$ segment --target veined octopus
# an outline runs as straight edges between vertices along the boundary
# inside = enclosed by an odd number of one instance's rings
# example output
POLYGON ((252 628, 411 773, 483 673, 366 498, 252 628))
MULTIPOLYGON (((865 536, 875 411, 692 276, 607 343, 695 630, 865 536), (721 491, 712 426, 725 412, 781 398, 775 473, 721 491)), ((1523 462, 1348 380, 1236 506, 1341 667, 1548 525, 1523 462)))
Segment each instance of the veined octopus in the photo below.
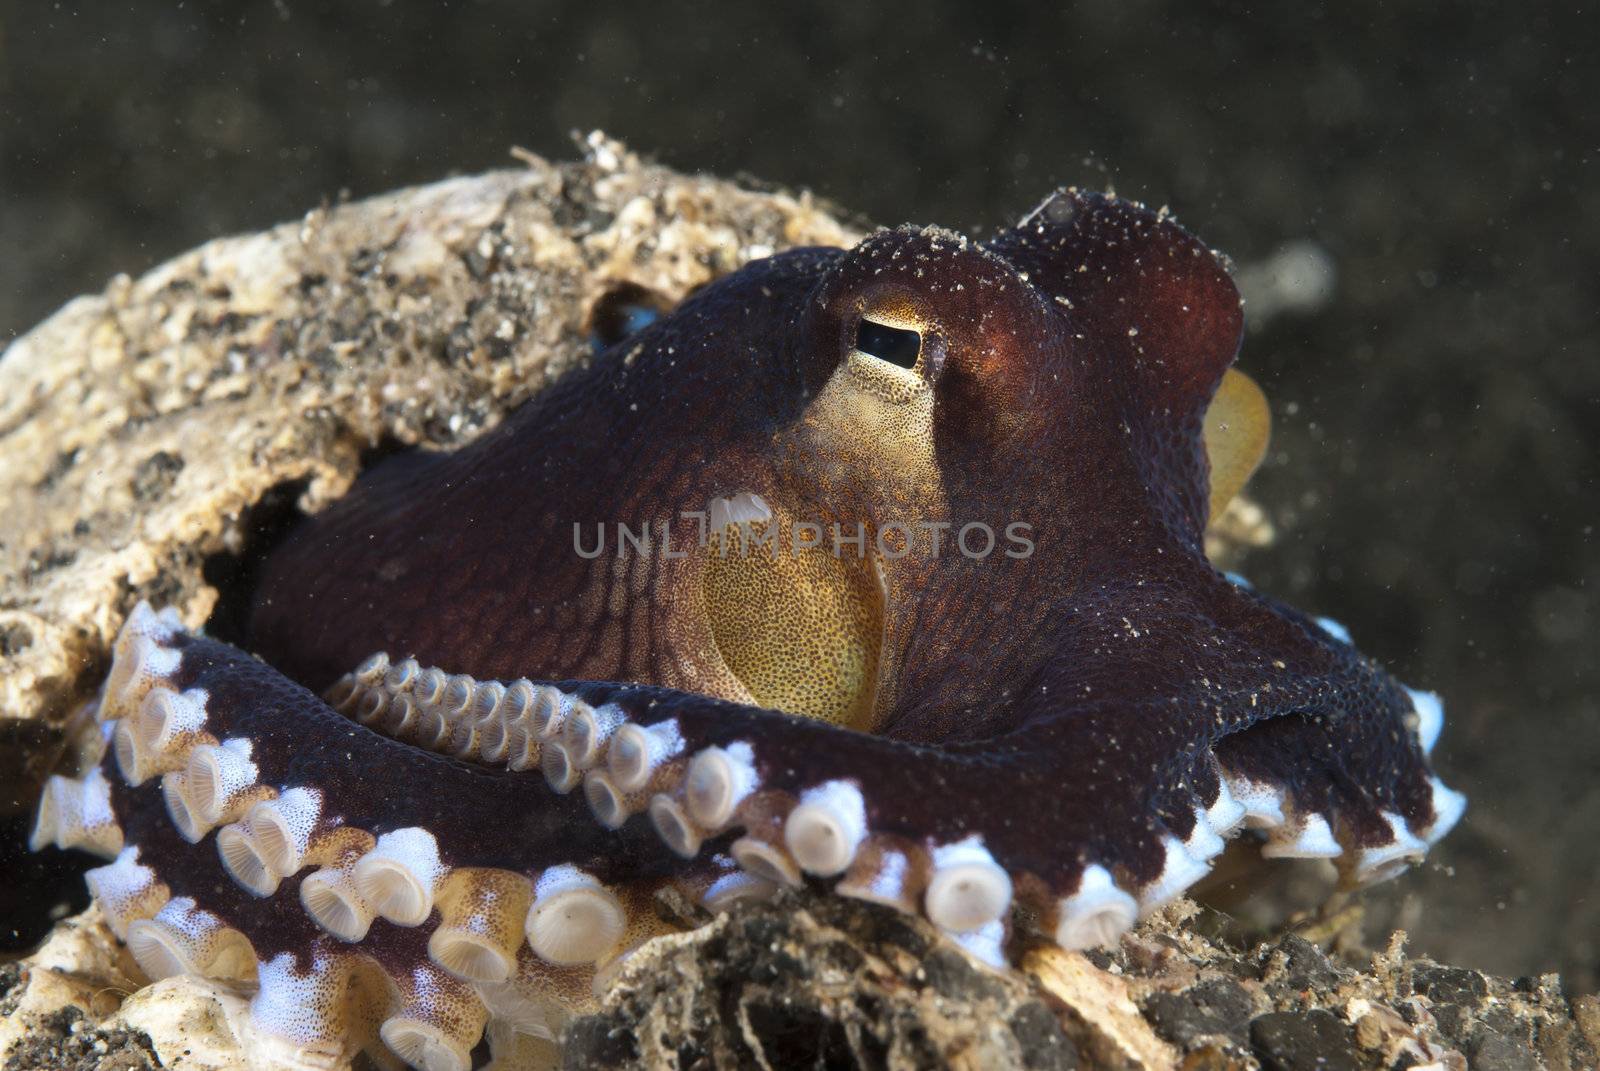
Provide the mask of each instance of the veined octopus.
POLYGON ((112 860, 87 877, 108 918, 152 978, 185 971, 230 980, 251 994, 250 1023, 265 1051, 331 1064, 362 1050, 437 1071, 467 1068, 479 1037, 552 1036, 630 949, 659 930, 650 897, 671 882, 710 906, 804 882, 925 916, 978 958, 1003 965, 1015 916, 1072 950, 1105 944, 1198 880, 1230 835, 1256 830, 1264 855, 1334 858, 1353 883, 1384 878, 1417 859, 1459 819, 1464 803, 1428 767, 1443 715, 1435 697, 1403 688, 1331 623, 1304 615, 1218 572, 1202 551, 1207 518, 1238 491, 1265 449, 1266 403, 1232 364, 1241 339, 1240 297, 1218 257, 1165 216, 1114 198, 1065 190, 986 243, 934 228, 883 229, 852 249, 801 249, 749 264, 568 375, 465 449, 391 457, 274 551, 257 589, 247 654, 141 605, 122 630, 98 705, 109 747, 83 779, 53 778, 40 805, 34 843, 89 847, 112 860))

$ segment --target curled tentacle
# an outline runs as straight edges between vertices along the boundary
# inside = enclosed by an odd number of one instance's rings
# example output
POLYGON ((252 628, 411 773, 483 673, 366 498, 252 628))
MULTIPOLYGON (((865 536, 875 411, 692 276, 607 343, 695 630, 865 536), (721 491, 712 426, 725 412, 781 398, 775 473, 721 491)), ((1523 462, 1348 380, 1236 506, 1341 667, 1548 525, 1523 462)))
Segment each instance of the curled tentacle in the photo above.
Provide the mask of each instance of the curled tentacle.
POLYGON ((251 1019, 264 1044, 347 1057, 350 1044, 384 1047, 421 1067, 461 1067, 493 1015, 506 1020, 501 1044, 514 1046, 518 1033, 552 1031, 589 1000, 594 973, 661 928, 654 911, 638 894, 682 867, 643 823, 615 833, 592 821, 581 797, 553 793, 539 772, 495 769, 424 750, 362 727, 255 660, 213 641, 173 630, 147 644, 127 646, 146 663, 165 666, 144 691, 191 697, 190 732, 250 744, 192 749, 184 769, 157 779, 126 777, 115 749, 81 781, 62 780, 41 805, 36 840, 75 845, 91 832, 115 861, 90 873, 91 886, 151 977, 186 971, 258 986, 251 1019), (439 795, 404 792, 407 773, 439 795))
MULTIPOLYGON (((483 681, 377 656, 330 690, 345 716, 253 659, 217 642, 169 629, 121 648, 140 661, 140 701, 121 704, 138 752, 116 747, 82 782, 62 780, 41 805, 35 840, 95 844, 117 859, 90 879, 146 971, 258 980, 281 1019, 289 980, 355 971, 389 982, 357 1012, 377 1023, 376 1039, 418 1066, 460 1067, 496 1009, 540 999, 506 994, 533 956, 544 973, 607 968, 656 927, 635 894, 676 872, 700 873, 695 895, 713 909, 777 886, 822 881, 842 893, 923 914, 980 959, 1002 963, 1012 906, 1023 901, 1065 947, 1101 946, 1204 875, 1223 838, 1252 827, 1266 833, 1263 855, 1337 857, 1361 881, 1384 877, 1415 858, 1459 816, 1459 799, 1425 772, 1420 728, 1405 777, 1380 780, 1339 759, 1363 746, 1362 710, 1237 718, 1244 728, 1218 735, 1216 717, 1190 719, 1191 739, 1126 733, 1140 709, 1115 698, 1054 713, 1042 687, 1003 739, 930 745, 856 733, 820 722, 669 689, 596 682, 483 681), (1151 783, 1108 765, 1102 776, 1061 783, 1052 759, 1071 740, 1118 739, 1164 773, 1151 783), (1326 755, 1321 765, 1273 766, 1288 742, 1326 755), (151 779, 151 758, 176 745, 183 764, 151 779), (1016 817, 995 811, 996 799, 1051 800, 1016 817), (431 789, 426 802, 392 788, 407 773, 431 789), (1352 737, 1343 750, 1318 745, 1333 730, 1352 737), (305 967, 306 947, 334 950, 305 967)), ((1272 706, 1316 712, 1321 688, 1283 685, 1272 706)), ((1257 710, 1233 695, 1217 705, 1257 710)))

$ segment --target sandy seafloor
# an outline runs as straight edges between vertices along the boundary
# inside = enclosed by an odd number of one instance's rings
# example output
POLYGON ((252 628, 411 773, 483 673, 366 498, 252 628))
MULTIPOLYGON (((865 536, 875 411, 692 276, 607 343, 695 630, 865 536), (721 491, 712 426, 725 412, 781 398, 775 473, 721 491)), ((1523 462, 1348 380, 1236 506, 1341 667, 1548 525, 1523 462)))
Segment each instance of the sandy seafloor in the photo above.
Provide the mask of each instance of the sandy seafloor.
MULTIPOLYGON (((509 145, 567 157, 569 129, 601 127, 667 163, 808 188, 875 221, 931 221, 979 232, 1011 221, 1057 182, 1102 186, 1160 204, 1245 266, 1314 265, 1327 290, 1297 309, 1258 299, 1242 360, 1273 398, 1278 434, 1255 490, 1280 534, 1245 570, 1262 587, 1341 622, 1410 682, 1443 691, 1450 720, 1437 759, 1446 779, 1472 796, 1469 818, 1422 870, 1374 896, 1369 925, 1404 924, 1417 952, 1511 976, 1560 969, 1574 993, 1600 986, 1600 676, 1595 635, 1600 452, 1600 209, 1594 14, 1545 14, 1541 5, 1454 5, 1448 14, 1353 3, 1328 7, 1104 1, 1053 15, 929 2, 900 17, 850 2, 786 7, 530 3, 318 6, 283 0, 272 5, 16 4, 0 9, 0 343, 118 271, 138 272, 210 237, 292 218, 321 202, 504 164, 509 145)), ((18 864, 1 848, 10 881, 41 879, 18 864)), ((1277 294, 1269 269, 1252 292, 1277 294)))

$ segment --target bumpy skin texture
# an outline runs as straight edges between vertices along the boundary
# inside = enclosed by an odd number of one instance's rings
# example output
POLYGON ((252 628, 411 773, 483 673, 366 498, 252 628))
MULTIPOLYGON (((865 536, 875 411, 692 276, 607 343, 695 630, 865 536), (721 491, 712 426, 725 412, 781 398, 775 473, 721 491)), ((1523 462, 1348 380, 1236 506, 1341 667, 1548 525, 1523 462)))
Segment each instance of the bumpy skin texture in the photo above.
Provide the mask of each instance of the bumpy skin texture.
MULTIPOLYGON (((1437 703, 1404 688, 1330 628, 1218 574, 1202 554, 1210 488, 1202 420, 1241 340, 1241 303, 1218 257, 1171 221, 1126 201, 1065 191, 986 244, 934 229, 883 230, 852 250, 801 250, 748 266, 565 378, 488 436, 453 455, 401 456, 377 466, 345 501, 307 522, 267 563, 248 642, 265 663, 142 614, 125 635, 101 713, 147 738, 149 778, 136 788, 111 754, 104 767, 124 886, 165 886, 112 917, 126 929, 169 898, 189 897, 255 951, 330 990, 331 962, 377 964, 391 994, 369 1018, 455 1024, 404 1056, 421 1066, 458 1066, 486 1016, 536 1034, 492 964, 445 970, 430 960, 429 934, 452 918, 448 905, 404 926, 381 919, 340 932, 305 894, 307 874, 346 881, 358 916, 379 906, 358 862, 386 832, 420 829, 433 849, 397 857, 440 904, 512 902, 518 919, 553 866, 581 868, 634 921, 580 958, 602 968, 646 930, 630 898, 679 878, 702 890, 734 860, 762 881, 812 880, 929 916, 975 954, 999 963, 1015 903, 1069 948, 1104 942, 1202 876, 1221 839, 1246 823, 1265 831, 1268 854, 1337 857, 1353 880, 1373 880, 1416 858, 1460 817, 1460 800, 1429 773, 1437 703), (297 785, 321 793, 300 867, 250 892, 206 837, 212 824, 259 835, 252 807, 297 785), (809 551, 728 565, 688 516, 730 499, 778 521, 864 531, 866 556, 809 551), (862 319, 921 336, 915 367, 906 369, 857 348, 862 319), (247 741, 251 769, 208 797, 194 773, 222 741, 247 741), (205 715, 187 738, 147 731, 155 696, 188 695, 205 715), (654 550, 584 556, 575 546, 620 523, 652 526, 654 550), (977 558, 951 546, 969 522, 1025 528, 1032 553, 1012 540, 977 558), (499 899, 448 885, 473 867, 500 874, 499 899), (458 675, 461 703, 440 697, 419 666, 458 675), (191 845, 173 826, 188 799, 191 845), (769 696, 792 697, 790 713, 765 708, 769 696)), ((519 1000, 581 1007, 586 980, 533 962, 518 933, 496 945, 517 970, 519 1000)), ((287 1026, 277 997, 261 1006, 262 1029, 311 1038, 331 1051, 375 1043, 352 1012, 287 1026)), ((71 840, 71 791, 39 828, 71 840)))

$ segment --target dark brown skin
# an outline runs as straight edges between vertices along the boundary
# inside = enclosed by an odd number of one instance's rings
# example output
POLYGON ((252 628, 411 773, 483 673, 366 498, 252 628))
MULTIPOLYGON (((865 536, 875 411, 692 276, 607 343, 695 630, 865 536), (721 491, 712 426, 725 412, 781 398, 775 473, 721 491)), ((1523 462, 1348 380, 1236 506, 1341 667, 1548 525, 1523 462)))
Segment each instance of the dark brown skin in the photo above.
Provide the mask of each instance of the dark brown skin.
MULTIPOLYGON (((900 560, 880 560, 885 636, 870 727, 899 740, 980 746, 1010 731, 1064 736, 1067 750, 1044 765, 1060 800, 1117 797, 1135 825, 1159 815, 1184 834, 1191 773, 1177 760, 1196 744, 1221 744, 1302 795, 1305 807, 1336 812, 1357 844, 1384 838, 1380 806, 1425 826, 1431 815, 1422 756, 1394 730, 1411 703, 1380 668, 1290 611, 1224 580, 1202 556, 1208 490, 1200 420, 1239 343, 1242 321, 1236 290, 1213 254, 1172 223, 1113 199, 1064 194, 1024 225, 983 246, 935 229, 883 231, 852 252, 805 250, 773 258, 715 286, 523 408, 498 431, 455 455, 404 458, 379 467, 350 497, 305 527, 274 559, 261 586, 251 642, 270 664, 319 689, 377 649, 484 678, 534 677, 650 683, 738 701, 747 697, 703 640, 698 554, 676 561, 584 559, 573 552, 571 526, 672 517, 720 495, 754 491, 785 515, 876 531, 889 520, 1028 523, 1036 550, 1030 557, 934 555, 925 541, 900 560), (925 414, 858 412, 832 401, 862 313, 880 310, 918 324, 926 341, 917 372, 931 401, 925 414), (1256 746, 1241 729, 1287 714, 1279 747, 1256 746), (1081 754, 1127 754, 1089 777, 1081 754), (1326 741, 1336 746, 1333 760, 1306 760, 1326 741)), ((1076 808, 1058 808, 1067 842, 1104 821, 1076 808)), ((693 544, 695 522, 676 521, 675 545, 693 544)), ((815 756, 819 767, 842 768, 847 755, 815 756)), ((1147 848, 1134 868, 1158 866, 1147 848)))
MULTIPOLYGON (((1264 445, 1264 417, 1219 420, 1213 401, 1240 344, 1240 298, 1218 258, 1173 222, 1128 202, 1064 190, 1016 227, 981 245, 936 228, 883 230, 852 250, 799 250, 747 266, 539 395, 494 432, 454 454, 401 456, 377 466, 342 502, 308 521, 270 558, 257 594, 249 645, 265 662, 208 639, 181 635, 160 641, 182 655, 168 687, 204 690, 211 736, 251 741, 262 787, 316 786, 324 795, 320 830, 425 830, 448 867, 490 867, 529 879, 568 862, 621 889, 696 870, 736 834, 781 848, 795 804, 840 783, 864 812, 863 847, 838 889, 883 876, 872 853, 888 843, 925 871, 948 845, 975 839, 1009 883, 994 922, 1017 900, 1053 929, 1096 869, 1147 910, 1195 879, 1175 862, 1236 792, 1259 788, 1283 802, 1289 841, 1324 820, 1356 872, 1377 848, 1436 840, 1455 819, 1438 813, 1420 705, 1377 664, 1303 615, 1225 578, 1204 558, 1203 533, 1213 504, 1230 498, 1264 445), (584 792, 558 793, 533 769, 447 759, 357 725, 315 697, 377 651, 478 680, 547 680, 621 723, 673 732, 681 746, 607 833, 589 817, 584 793, 617 768, 583 767, 584 792), (683 796, 689 759, 744 746, 759 789, 752 804, 674 855, 662 849, 642 808, 683 796), (724 557, 690 517, 719 498, 777 521, 864 531, 862 556, 814 550, 724 557), (657 552, 580 554, 573 533, 650 521, 657 552), (961 527, 975 521, 997 534, 995 550, 978 558, 951 548, 961 527), (674 555, 661 552, 657 523, 669 525, 674 555)), ((152 783, 115 790, 112 808, 174 895, 188 893, 263 950, 331 947, 293 903, 300 873, 262 900, 238 890, 208 847, 189 851, 162 826, 161 794, 152 783)), ((396 973, 421 964, 416 937, 382 922, 352 946, 396 973)), ((926 883, 897 885, 915 910, 926 883)))

